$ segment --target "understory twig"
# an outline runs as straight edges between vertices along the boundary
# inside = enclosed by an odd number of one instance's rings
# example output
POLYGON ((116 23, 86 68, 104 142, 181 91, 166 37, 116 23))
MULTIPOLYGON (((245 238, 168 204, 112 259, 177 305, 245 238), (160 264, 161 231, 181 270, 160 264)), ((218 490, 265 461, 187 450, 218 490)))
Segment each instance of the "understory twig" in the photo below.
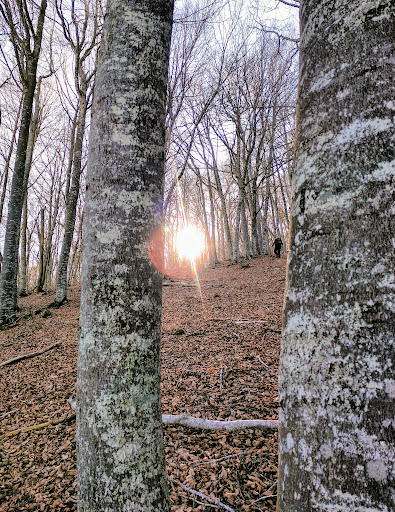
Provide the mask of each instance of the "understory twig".
POLYGON ((218 507, 219 507, 229 511, 227 512, 236 512, 232 508, 223 503, 218 499, 217 498, 213 498, 191 488, 171 478, 169 478, 169 480, 179 486, 184 490, 201 498, 212 502, 218 507))
POLYGON ((1 367, 18 362, 22 360, 29 359, 42 354, 60 345, 62 343, 60 342, 56 342, 55 344, 45 347, 45 348, 35 352, 27 354, 23 354, 21 355, 6 361, 0 363, 0 367, 1 367))

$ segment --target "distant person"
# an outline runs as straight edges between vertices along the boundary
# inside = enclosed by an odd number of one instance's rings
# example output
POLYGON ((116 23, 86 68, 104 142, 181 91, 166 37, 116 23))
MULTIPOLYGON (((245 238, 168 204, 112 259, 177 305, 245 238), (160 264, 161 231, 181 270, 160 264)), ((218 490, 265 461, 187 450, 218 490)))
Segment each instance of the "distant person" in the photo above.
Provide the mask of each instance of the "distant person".
POLYGON ((281 254, 281 249, 283 244, 281 238, 279 237, 277 237, 274 241, 272 245, 274 246, 274 252, 277 258, 280 258, 281 254))

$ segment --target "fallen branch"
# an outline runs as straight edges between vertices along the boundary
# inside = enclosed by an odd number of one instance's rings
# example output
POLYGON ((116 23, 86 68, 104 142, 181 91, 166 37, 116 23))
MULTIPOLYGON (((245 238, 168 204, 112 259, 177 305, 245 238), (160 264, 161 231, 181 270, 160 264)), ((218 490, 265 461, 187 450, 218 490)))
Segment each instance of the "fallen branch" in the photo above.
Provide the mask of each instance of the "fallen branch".
POLYGON ((219 430, 234 431, 252 428, 253 429, 278 429, 278 420, 244 420, 228 421, 208 420, 189 416, 185 414, 180 415, 162 415, 162 421, 164 425, 180 425, 195 429, 206 430, 213 430, 217 431, 219 430))
MULTIPOLYGON (((256 503, 263 500, 271 498, 277 497, 277 494, 273 495, 266 495, 259 498, 253 501, 249 504, 249 506, 253 506, 256 503)), ((273 490, 277 485, 277 481, 269 487, 265 492, 267 493, 273 490)))
POLYGON ((75 419, 76 417, 76 413, 70 415, 63 418, 34 425, 28 427, 24 427, 13 431, 7 432, 1 436, 0 435, 0 440, 6 437, 15 435, 26 432, 39 430, 48 427, 52 427, 62 423, 66 423, 75 419))
MULTIPOLYGON (((246 429, 278 429, 278 420, 248 420, 226 421, 208 420, 189 416, 185 414, 179 415, 162 415, 162 421, 164 425, 180 425, 194 429, 205 430, 212 430, 217 431, 219 430, 234 431, 246 429)), ((0 439, 6 436, 14 435, 25 432, 37 430, 74 420, 76 417, 76 412, 66 417, 52 421, 50 421, 9 432, 0 437, 0 439)), ((68 401, 72 408, 74 409, 76 405, 74 401, 69 399, 68 401)))
POLYGON ((223 503, 218 499, 217 498, 213 498, 191 488, 186 486, 180 482, 177 481, 171 478, 169 478, 169 480, 179 486, 184 490, 203 499, 207 500, 213 503, 218 507, 219 507, 229 511, 227 512, 235 512, 234 509, 230 508, 230 507, 223 503))
POLYGON ((203 505, 203 506, 212 508, 219 509, 220 507, 214 504, 211 504, 206 502, 202 502, 198 500, 194 497, 189 497, 183 494, 179 493, 178 494, 179 496, 187 500, 193 500, 193 502, 199 505, 203 505))
POLYGON ((62 342, 58 342, 54 344, 38 351, 28 354, 24 354, 16 357, 12 359, 0 363, 0 367, 1 367, 12 364, 18 362, 22 360, 29 359, 42 354, 60 345, 61 343, 62 342))
POLYGON ((262 501, 263 500, 269 499, 277 497, 277 494, 275 494, 273 495, 263 496, 250 503, 249 506, 251 506, 258 502, 262 501))
POLYGON ((15 409, 10 411, 6 413, 1 414, 0 416, 0 420, 1 420, 8 416, 12 415, 16 412, 20 410, 21 409, 17 408, 15 409))

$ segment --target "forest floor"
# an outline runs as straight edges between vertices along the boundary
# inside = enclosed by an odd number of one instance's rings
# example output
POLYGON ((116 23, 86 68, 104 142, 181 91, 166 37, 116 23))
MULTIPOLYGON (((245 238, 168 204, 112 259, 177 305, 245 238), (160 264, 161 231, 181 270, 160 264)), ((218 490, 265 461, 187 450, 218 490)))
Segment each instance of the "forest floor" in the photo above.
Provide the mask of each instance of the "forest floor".
MULTIPOLYGON (((199 288, 190 277, 165 280, 163 292, 162 363, 162 407, 164 415, 186 413, 192 416, 215 420, 258 419, 278 419, 278 397, 277 380, 280 345, 281 320, 286 261, 284 254, 281 259, 265 257, 252 260, 248 268, 224 263, 201 271, 199 288)), ((73 412, 67 400, 75 394, 79 304, 79 288, 72 288, 69 293, 69 301, 59 309, 47 309, 54 295, 33 295, 20 300, 19 321, 15 326, 0 332, 0 363, 20 355, 38 351, 57 342, 57 346, 38 356, 0 367, 0 511, 76 511, 75 422, 73 418, 58 424, 11 435, 11 431, 69 417, 73 412)), ((275 430, 248 430, 229 433, 191 430, 181 426, 164 426, 165 448, 170 487, 172 511, 192 511, 224 509, 215 499, 235 511, 275 511, 278 435, 275 430), (179 483, 210 497, 205 499, 182 488, 179 483)))

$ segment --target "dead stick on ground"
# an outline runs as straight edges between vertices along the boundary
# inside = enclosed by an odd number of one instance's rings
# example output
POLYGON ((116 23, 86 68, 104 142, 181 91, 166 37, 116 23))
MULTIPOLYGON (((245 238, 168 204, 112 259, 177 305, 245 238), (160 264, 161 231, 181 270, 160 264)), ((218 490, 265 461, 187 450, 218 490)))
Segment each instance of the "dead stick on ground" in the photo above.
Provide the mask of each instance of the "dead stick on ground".
POLYGON ((0 420, 1 420, 8 416, 12 415, 16 412, 20 410, 21 409, 17 408, 15 409, 10 411, 6 413, 0 415, 0 420))
POLYGON ((247 420, 225 421, 209 420, 191 417, 185 414, 179 415, 163 415, 162 420, 163 424, 168 425, 176 424, 195 429, 206 430, 212 430, 219 431, 217 430, 236 431, 250 428, 257 429, 278 429, 278 420, 247 420))
POLYGON ((251 506, 258 502, 262 501, 263 500, 269 499, 277 497, 277 494, 273 494, 275 495, 263 496, 254 501, 249 504, 249 506, 251 506))
POLYGON ((220 507, 216 505, 205 502, 198 501, 196 498, 192 497, 192 498, 180 493, 178 493, 179 496, 185 499, 190 500, 192 499, 194 502, 200 505, 204 505, 203 506, 212 508, 219 509, 220 507))
POLYGON ((18 362, 22 360, 29 359, 42 354, 60 345, 61 343, 62 342, 58 342, 54 344, 38 351, 28 354, 24 354, 16 357, 12 359, 0 363, 0 367, 1 367, 18 362))
MULTIPOLYGON (((278 429, 278 420, 246 420, 228 421, 206 420, 204 419, 191 417, 184 414, 180 415, 162 415, 162 421, 164 425, 180 425, 199 430, 212 430, 216 431, 220 430, 233 431, 253 428, 252 429, 278 429)), ((0 440, 4 437, 14 435, 25 432, 38 430, 44 428, 54 426, 61 423, 71 421, 77 417, 75 413, 60 419, 26 427, 6 433, 2 436, 0 436, 0 440)))
POLYGON ((214 504, 212 504, 205 502, 200 501, 193 497, 189 497, 183 494, 179 493, 178 493, 180 497, 181 497, 188 500, 193 500, 193 502, 199 505, 203 505, 203 506, 212 508, 219 509, 220 507, 214 504))
POLYGON ((230 512, 236 512, 231 508, 225 504, 222 503, 219 499, 215 498, 213 498, 193 489, 188 487, 181 483, 171 478, 169 478, 169 480, 179 486, 184 490, 202 498, 212 502, 219 507, 224 508, 224 509, 229 511, 230 512))

